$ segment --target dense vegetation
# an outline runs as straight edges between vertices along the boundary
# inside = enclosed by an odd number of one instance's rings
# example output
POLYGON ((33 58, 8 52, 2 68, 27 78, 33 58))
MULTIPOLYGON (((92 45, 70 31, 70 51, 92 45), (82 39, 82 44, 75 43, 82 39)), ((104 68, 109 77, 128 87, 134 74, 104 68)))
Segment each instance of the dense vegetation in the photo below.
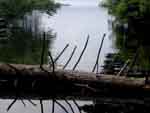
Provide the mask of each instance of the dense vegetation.
MULTIPOLYGON (((8 63, 23 64, 40 64, 41 60, 41 53, 43 45, 43 40, 42 36, 40 39, 39 37, 37 38, 33 36, 30 32, 26 32, 21 29, 13 29, 11 38, 7 39, 9 40, 4 39, 0 39, 0 51, 2 54, 0 56, 0 62, 8 63)), ((46 35, 46 39, 49 39, 45 41, 45 48, 44 63, 48 63, 48 52, 45 52, 51 49, 50 47, 52 40, 53 36, 48 35, 47 37, 46 35)))
MULTIPOLYGON (((56 12, 57 8, 59 8, 60 5, 56 3, 52 0, 0 0, 0 48, 0 52, 3 53, 0 57, 0 62, 11 63, 30 64, 40 64, 40 60, 42 47, 43 41, 43 37, 41 37, 40 31, 37 30, 39 29, 33 28, 39 26, 35 19, 34 20, 35 24, 31 23, 31 21, 27 21, 25 17, 30 17, 30 19, 28 20, 35 18, 35 17, 32 17, 32 15, 35 11, 42 12, 46 13, 51 16, 52 14, 56 12), (38 31, 33 31, 36 33, 33 33, 32 28, 38 31), (33 25, 36 24, 36 26, 33 25)), ((46 33, 47 37, 46 38, 45 51, 48 51, 50 48, 51 39, 55 36, 50 32, 46 33)), ((48 63, 48 59, 47 54, 45 54, 44 61, 44 63, 48 63)), ((38 21, 38 16, 36 18, 38 21)))
POLYGON ((136 56, 133 54, 138 53, 137 61, 137 65, 140 67, 149 69, 150 65, 150 57, 149 48, 150 50, 149 43, 149 35, 150 17, 150 1, 148 0, 106 0, 105 4, 104 5, 109 9, 109 13, 113 15, 115 18, 115 20, 113 20, 113 24, 114 30, 116 37, 115 45, 120 51, 121 56, 127 59, 131 56, 136 56))
POLYGON ((4 17, 9 19, 9 18, 13 19, 14 18, 19 18, 24 16, 27 12, 31 12, 33 10, 38 10, 43 11, 50 15, 52 15, 55 11, 56 13, 56 10, 59 6, 59 4, 57 4, 52 0, 0 0, 0 15, 4 17))

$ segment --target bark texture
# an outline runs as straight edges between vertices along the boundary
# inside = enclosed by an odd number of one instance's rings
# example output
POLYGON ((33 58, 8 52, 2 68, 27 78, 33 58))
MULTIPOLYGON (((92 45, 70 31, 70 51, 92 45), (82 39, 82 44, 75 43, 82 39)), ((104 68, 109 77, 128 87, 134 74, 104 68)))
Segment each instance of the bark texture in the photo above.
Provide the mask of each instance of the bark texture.
POLYGON ((24 99, 50 99, 55 98, 62 99, 66 98, 69 99, 73 97, 73 98, 77 99, 90 100, 96 98, 96 99, 101 98, 126 98, 130 98, 141 99, 150 97, 150 89, 149 85, 145 85, 145 79, 143 78, 132 78, 120 76, 108 75, 98 75, 94 73, 76 71, 64 70, 56 70, 55 72, 51 71, 51 69, 44 65, 44 69, 39 66, 15 64, 7 65, 9 64, 0 64, 0 98, 5 99, 19 98, 24 99))

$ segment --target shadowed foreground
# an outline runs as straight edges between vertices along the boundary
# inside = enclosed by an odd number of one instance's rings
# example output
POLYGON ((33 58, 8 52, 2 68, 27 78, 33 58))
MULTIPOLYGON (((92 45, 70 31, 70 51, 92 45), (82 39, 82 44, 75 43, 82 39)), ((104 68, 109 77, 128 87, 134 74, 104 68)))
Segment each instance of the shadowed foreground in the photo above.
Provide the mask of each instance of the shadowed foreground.
POLYGON ((55 98, 62 99, 66 98, 68 99, 72 97, 76 99, 87 100, 102 98, 119 98, 128 99, 132 98, 137 99, 149 98, 150 94, 150 88, 147 84, 146 86, 144 78, 131 78, 118 76, 108 75, 98 76, 97 74, 93 73, 82 72, 61 70, 51 71, 47 71, 48 67, 40 68, 40 66, 22 65, 20 65, 0 64, 0 98, 5 99, 19 98, 24 99, 50 99, 55 98))

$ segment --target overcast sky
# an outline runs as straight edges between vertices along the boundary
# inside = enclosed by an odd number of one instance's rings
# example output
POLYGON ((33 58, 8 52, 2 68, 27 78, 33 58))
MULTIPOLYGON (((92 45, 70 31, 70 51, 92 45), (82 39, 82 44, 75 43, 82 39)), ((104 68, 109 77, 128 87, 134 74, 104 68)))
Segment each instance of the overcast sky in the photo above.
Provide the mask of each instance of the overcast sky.
POLYGON ((95 5, 99 5, 97 4, 102 0, 55 0, 58 2, 65 3, 65 4, 78 5, 93 5, 91 6, 95 5))

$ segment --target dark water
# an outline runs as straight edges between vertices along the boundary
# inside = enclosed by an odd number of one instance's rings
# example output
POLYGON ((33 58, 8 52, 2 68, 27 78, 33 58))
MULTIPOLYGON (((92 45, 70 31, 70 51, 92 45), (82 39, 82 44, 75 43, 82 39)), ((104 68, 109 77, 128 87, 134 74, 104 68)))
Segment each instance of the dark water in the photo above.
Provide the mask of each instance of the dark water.
MULTIPOLYGON (((46 39, 45 44, 45 51, 48 51, 52 42, 53 38, 55 38, 56 37, 49 32, 44 35, 44 34, 41 28, 40 27, 40 18, 35 19, 38 15, 42 15, 37 11, 33 11, 33 13, 25 16, 24 20, 16 20, 16 24, 15 24, 12 26, 10 25, 7 27, 0 28, 0 30, 2 30, 4 31, 0 34, 4 36, 0 36, 0 52, 2 53, 0 56, 0 62, 5 63, 27 64, 40 64, 41 60, 41 54, 43 43, 43 37, 47 38, 46 39)), ((47 63, 48 61, 47 52, 45 52, 44 63, 47 63)), ((5 21, 4 22, 0 22, 1 26, 3 24, 6 24, 5 21)))
MULTIPOLYGON (((76 53, 67 68, 71 69, 77 60, 82 50, 88 34, 90 35, 89 43, 86 51, 77 69, 87 71, 91 71, 96 59, 97 54, 102 37, 105 32, 107 35, 105 39, 100 58, 100 62, 102 65, 104 58, 105 54, 113 51, 112 45, 112 41, 109 37, 111 31, 108 30, 108 23, 107 23, 109 16, 104 8, 99 8, 95 6, 85 6, 83 7, 79 6, 62 7, 53 17, 49 17, 48 15, 37 12, 31 16, 27 16, 22 24, 29 30, 26 31, 14 33, 14 37, 8 41, 4 40, 0 40, 1 43, 0 48, 1 55, 0 56, 0 62, 15 63, 36 64, 40 64, 41 49, 42 45, 42 39, 39 37, 37 37, 38 33, 49 32, 50 36, 46 42, 46 51, 51 50, 54 57, 56 57, 66 44, 69 43, 70 45, 68 49, 58 61, 58 65, 64 65, 68 58, 71 52, 75 45, 77 45, 77 49, 76 53), (28 34, 30 30, 34 34, 28 34), (29 24, 24 24, 26 22, 29 24)), ((21 101, 17 101, 9 112, 10 113, 40 113, 40 105, 38 100, 34 102, 37 103, 37 107, 33 107, 28 101, 24 101, 28 104, 25 109, 21 101)), ((6 109, 12 100, 1 100, 0 103, 1 103, 0 108, 0 112, 6 113, 6 109)), ((47 101, 44 103, 45 113, 51 113, 51 102, 47 101)), ((63 109, 56 107, 55 113, 64 113, 63 109)), ((91 103, 91 101, 85 101, 83 102, 79 101, 79 104, 91 103)), ((48 57, 45 55, 45 64, 48 60, 48 57)), ((75 109, 77 113, 77 108, 73 105, 75 109)))

